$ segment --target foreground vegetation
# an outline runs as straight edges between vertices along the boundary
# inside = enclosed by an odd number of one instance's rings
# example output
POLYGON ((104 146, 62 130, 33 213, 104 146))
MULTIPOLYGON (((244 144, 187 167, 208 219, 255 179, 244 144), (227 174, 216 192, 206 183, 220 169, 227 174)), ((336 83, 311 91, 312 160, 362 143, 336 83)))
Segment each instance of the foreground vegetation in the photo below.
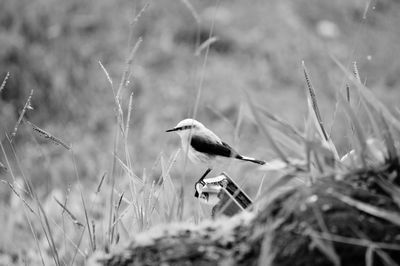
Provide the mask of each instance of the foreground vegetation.
MULTIPOLYGON (((132 238, 131 244, 120 247, 110 253, 99 252, 91 258, 90 265, 256 265, 396 265, 400 258, 400 242, 397 236, 400 232, 400 166, 399 149, 400 121, 391 114, 371 93, 361 82, 355 62, 352 76, 338 63, 353 85, 348 85, 338 93, 338 109, 347 114, 349 125, 349 134, 354 140, 354 149, 340 159, 334 144, 327 134, 320 115, 317 101, 310 77, 304 65, 303 67, 309 94, 308 100, 309 114, 304 133, 299 131, 275 116, 264 112, 270 119, 276 123, 275 128, 281 133, 280 140, 284 139, 298 156, 294 158, 288 157, 271 135, 269 127, 259 123, 279 158, 260 167, 263 171, 279 171, 280 175, 277 181, 261 192, 253 205, 229 219, 224 217, 195 226, 186 223, 160 226, 132 238), (362 108, 368 115, 368 122, 362 125, 350 103, 355 95, 362 104, 362 108), (372 134, 366 134, 366 129, 369 125, 373 130, 372 134), (351 94, 351 87, 356 87, 351 94)), ((260 120, 263 109, 250 103, 256 119, 260 120)))

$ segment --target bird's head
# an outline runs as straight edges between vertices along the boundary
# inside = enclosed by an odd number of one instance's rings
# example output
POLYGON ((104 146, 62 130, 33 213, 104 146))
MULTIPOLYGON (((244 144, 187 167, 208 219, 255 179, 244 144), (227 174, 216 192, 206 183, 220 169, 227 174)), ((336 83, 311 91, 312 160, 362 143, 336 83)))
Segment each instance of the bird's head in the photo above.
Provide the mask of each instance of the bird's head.
POLYGON ((173 128, 165 131, 168 132, 176 132, 180 137, 185 136, 192 132, 192 134, 198 130, 204 128, 204 125, 196 120, 188 118, 181 121, 173 128))

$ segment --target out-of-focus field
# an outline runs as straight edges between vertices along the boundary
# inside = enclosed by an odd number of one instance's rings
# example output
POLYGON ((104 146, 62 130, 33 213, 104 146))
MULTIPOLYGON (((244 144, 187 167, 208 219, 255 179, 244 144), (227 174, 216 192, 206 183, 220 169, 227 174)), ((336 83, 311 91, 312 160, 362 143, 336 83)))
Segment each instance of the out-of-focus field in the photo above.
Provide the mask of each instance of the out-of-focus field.
MULTIPOLYGON (((164 132, 182 119, 192 115, 200 87, 202 88, 196 117, 242 153, 266 160, 276 158, 250 112, 245 97, 247 92, 256 103, 301 129, 304 125, 307 110, 304 81, 301 62, 305 61, 317 91, 321 112, 341 155, 349 150, 340 110, 335 112, 337 89, 345 87, 343 73, 331 58, 335 57, 347 67, 356 60, 362 78, 378 97, 395 111, 400 97, 400 64, 398 58, 400 51, 400 2, 393 0, 371 1, 350 0, 344 1, 315 0, 245 1, 173 1, 39 0, 6 0, 0 2, 0 75, 1 79, 9 72, 10 76, 0 96, 0 121, 4 150, 0 156, 0 162, 6 165, 6 156, 10 163, 8 171, 1 174, 1 179, 14 183, 13 177, 21 183, 23 174, 32 182, 50 217, 61 216, 62 208, 54 202, 54 197, 64 201, 67 195, 71 195, 69 206, 74 213, 81 213, 80 192, 94 205, 98 216, 105 216, 108 209, 92 198, 103 174, 107 172, 106 184, 112 171, 113 159, 113 146, 116 129, 114 96, 99 61, 104 65, 117 89, 125 68, 129 52, 139 39, 143 39, 133 59, 130 80, 121 97, 124 110, 128 108, 129 94, 134 93, 128 145, 134 174, 156 180, 163 174, 162 168, 179 147, 178 137, 164 132), (20 125, 14 144, 15 154, 5 138, 6 133, 11 133, 27 98, 33 88, 32 108, 26 116, 32 122, 72 146, 73 153, 44 139, 25 124, 20 125), (208 50, 197 48, 211 36, 217 37, 208 50)), ((3 254, 16 263, 22 263, 24 258, 31 258, 37 242, 46 241, 42 234, 36 235, 40 240, 35 241, 22 211, 23 205, 6 183, 0 183, 0 222, 5 230, 0 238, 0 259, 3 254)), ((184 168, 184 157, 181 151, 169 174, 178 188, 184 171, 186 203, 184 207, 185 219, 190 219, 192 204, 198 205, 193 198, 193 183, 205 169, 190 163, 184 168)), ((231 166, 229 173, 242 184, 247 184, 249 193, 254 197, 262 175, 252 165, 244 164, 231 166)), ((116 191, 130 193, 126 173, 119 168, 116 177, 116 191)), ((56 232, 59 228, 53 227, 58 247, 68 249, 65 235, 56 232)), ((82 253, 89 249, 85 239, 82 243, 82 253)), ((73 236, 77 243, 80 234, 73 236)), ((72 223, 66 218, 64 223, 72 223)))

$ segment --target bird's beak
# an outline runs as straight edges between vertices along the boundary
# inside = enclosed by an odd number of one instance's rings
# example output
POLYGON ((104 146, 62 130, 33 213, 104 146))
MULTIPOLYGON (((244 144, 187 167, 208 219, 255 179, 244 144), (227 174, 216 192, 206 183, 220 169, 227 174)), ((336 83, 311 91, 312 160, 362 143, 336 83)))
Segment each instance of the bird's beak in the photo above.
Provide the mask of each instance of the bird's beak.
POLYGON ((166 132, 171 132, 179 130, 179 128, 174 128, 166 130, 166 132))

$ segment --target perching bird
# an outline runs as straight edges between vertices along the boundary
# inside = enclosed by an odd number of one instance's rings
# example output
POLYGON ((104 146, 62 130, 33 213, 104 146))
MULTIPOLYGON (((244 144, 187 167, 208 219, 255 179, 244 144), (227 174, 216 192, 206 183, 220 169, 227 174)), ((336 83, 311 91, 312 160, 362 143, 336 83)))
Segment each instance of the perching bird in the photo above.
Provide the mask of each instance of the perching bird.
POLYGON ((178 123, 176 127, 168 130, 165 132, 172 132, 174 131, 180 136, 183 150, 188 152, 188 158, 195 163, 202 163, 207 165, 208 169, 203 175, 197 183, 201 182, 204 178, 211 170, 215 164, 218 157, 224 157, 233 158, 262 165, 266 162, 249 157, 241 155, 231 147, 220 139, 217 135, 207 128, 201 123, 193 119, 184 119, 178 123))

